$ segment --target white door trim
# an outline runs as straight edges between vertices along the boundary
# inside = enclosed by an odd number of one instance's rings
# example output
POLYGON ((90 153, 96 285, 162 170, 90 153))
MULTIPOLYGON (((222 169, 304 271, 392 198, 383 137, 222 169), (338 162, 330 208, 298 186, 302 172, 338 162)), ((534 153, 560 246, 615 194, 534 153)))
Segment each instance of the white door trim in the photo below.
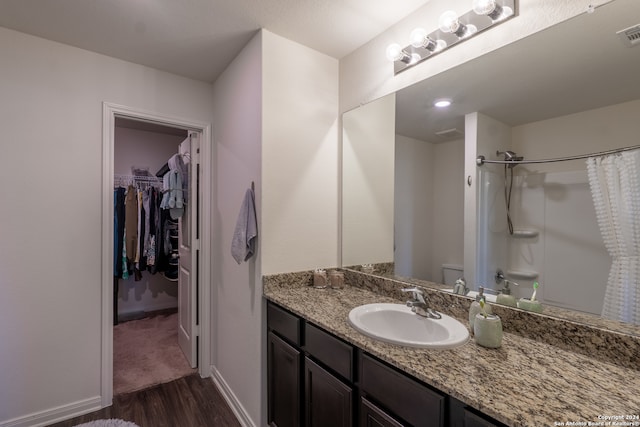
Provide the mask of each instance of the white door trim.
POLYGON ((113 217, 114 137, 115 117, 122 117, 151 122, 201 132, 202 136, 200 147, 201 152, 200 237, 201 237, 199 275, 199 329, 198 372, 203 377, 210 377, 210 331, 211 261, 211 235, 212 153, 211 128, 210 123, 197 122, 179 117, 164 115, 120 105, 103 102, 103 126, 102 147, 103 151, 102 216, 102 261, 101 284, 102 288, 101 333, 101 399, 102 407, 111 406, 113 397, 113 217))

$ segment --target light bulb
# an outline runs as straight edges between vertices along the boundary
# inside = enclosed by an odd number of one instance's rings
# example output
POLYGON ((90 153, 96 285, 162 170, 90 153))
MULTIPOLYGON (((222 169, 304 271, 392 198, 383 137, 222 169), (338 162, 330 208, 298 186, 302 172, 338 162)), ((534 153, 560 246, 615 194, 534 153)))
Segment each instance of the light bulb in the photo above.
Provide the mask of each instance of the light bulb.
POLYGON ((495 11, 496 7, 498 6, 495 0, 473 0, 473 9, 476 14, 481 15, 488 15, 495 11))
POLYGON ((393 43, 388 46, 386 50, 386 56, 388 60, 393 62, 396 61, 401 60, 405 57, 406 53, 403 52, 402 48, 399 44, 395 43, 393 43))
POLYGON ((427 32, 422 28, 416 28, 411 32, 410 39, 411 45, 416 48, 423 48, 427 50, 432 53, 442 51, 447 45, 444 40, 434 40, 428 36, 427 32))
POLYGON ((454 33, 458 31, 461 25, 459 21, 457 13, 454 11, 450 10, 445 12, 440 16, 439 21, 439 26, 440 30, 446 33, 454 33))
POLYGON ((439 40, 436 40, 436 48, 434 52, 439 52, 443 50, 447 47, 447 42, 441 39, 437 39, 439 40))
POLYGON ((459 37, 464 38, 469 37, 473 35, 478 31, 476 26, 472 24, 470 24, 466 26, 466 29, 462 36, 459 37))
POLYGON ((410 37, 410 44, 414 47, 419 48, 424 47, 424 45, 425 41, 429 39, 426 30, 422 28, 416 28, 411 32, 410 37))
POLYGON ((451 100, 447 99, 439 99, 434 102, 434 106, 440 108, 445 108, 451 105, 451 100))
POLYGON ((514 13, 513 9, 507 6, 503 6, 505 7, 502 7, 502 12, 495 20, 497 21, 505 19, 513 15, 514 13))
POLYGON ((481 15, 486 15, 494 21, 505 19, 513 14, 513 10, 508 7, 503 7, 497 4, 495 0, 474 0, 473 5, 473 9, 476 14, 481 15))

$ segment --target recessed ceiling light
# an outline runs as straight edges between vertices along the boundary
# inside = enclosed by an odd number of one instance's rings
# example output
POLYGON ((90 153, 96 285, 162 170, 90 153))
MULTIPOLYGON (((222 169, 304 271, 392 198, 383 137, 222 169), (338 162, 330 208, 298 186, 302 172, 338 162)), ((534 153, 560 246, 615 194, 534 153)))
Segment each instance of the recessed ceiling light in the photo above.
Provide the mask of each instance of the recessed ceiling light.
POLYGON ((447 99, 439 99, 434 102, 434 106, 439 108, 443 108, 447 107, 451 105, 451 100, 447 99))

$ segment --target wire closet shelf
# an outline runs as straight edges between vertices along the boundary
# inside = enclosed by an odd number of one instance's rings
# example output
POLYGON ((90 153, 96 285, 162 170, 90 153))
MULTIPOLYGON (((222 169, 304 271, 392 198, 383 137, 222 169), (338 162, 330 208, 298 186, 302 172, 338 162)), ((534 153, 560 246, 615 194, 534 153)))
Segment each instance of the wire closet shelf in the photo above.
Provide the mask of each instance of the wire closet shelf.
POLYGON ((116 174, 114 177, 114 186, 118 186, 125 187, 131 185, 138 187, 161 187, 163 183, 161 179, 157 177, 153 176, 124 175, 116 174))

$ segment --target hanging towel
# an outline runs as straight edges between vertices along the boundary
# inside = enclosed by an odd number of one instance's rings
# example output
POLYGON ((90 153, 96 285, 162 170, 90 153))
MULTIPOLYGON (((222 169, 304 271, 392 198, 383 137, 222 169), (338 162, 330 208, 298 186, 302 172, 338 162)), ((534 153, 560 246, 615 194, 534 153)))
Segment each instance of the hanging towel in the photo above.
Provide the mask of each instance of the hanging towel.
POLYGON ((238 264, 251 258, 255 251, 257 232, 257 226, 254 193, 252 189, 248 189, 243 200, 237 220, 231 246, 231 254, 238 264))

